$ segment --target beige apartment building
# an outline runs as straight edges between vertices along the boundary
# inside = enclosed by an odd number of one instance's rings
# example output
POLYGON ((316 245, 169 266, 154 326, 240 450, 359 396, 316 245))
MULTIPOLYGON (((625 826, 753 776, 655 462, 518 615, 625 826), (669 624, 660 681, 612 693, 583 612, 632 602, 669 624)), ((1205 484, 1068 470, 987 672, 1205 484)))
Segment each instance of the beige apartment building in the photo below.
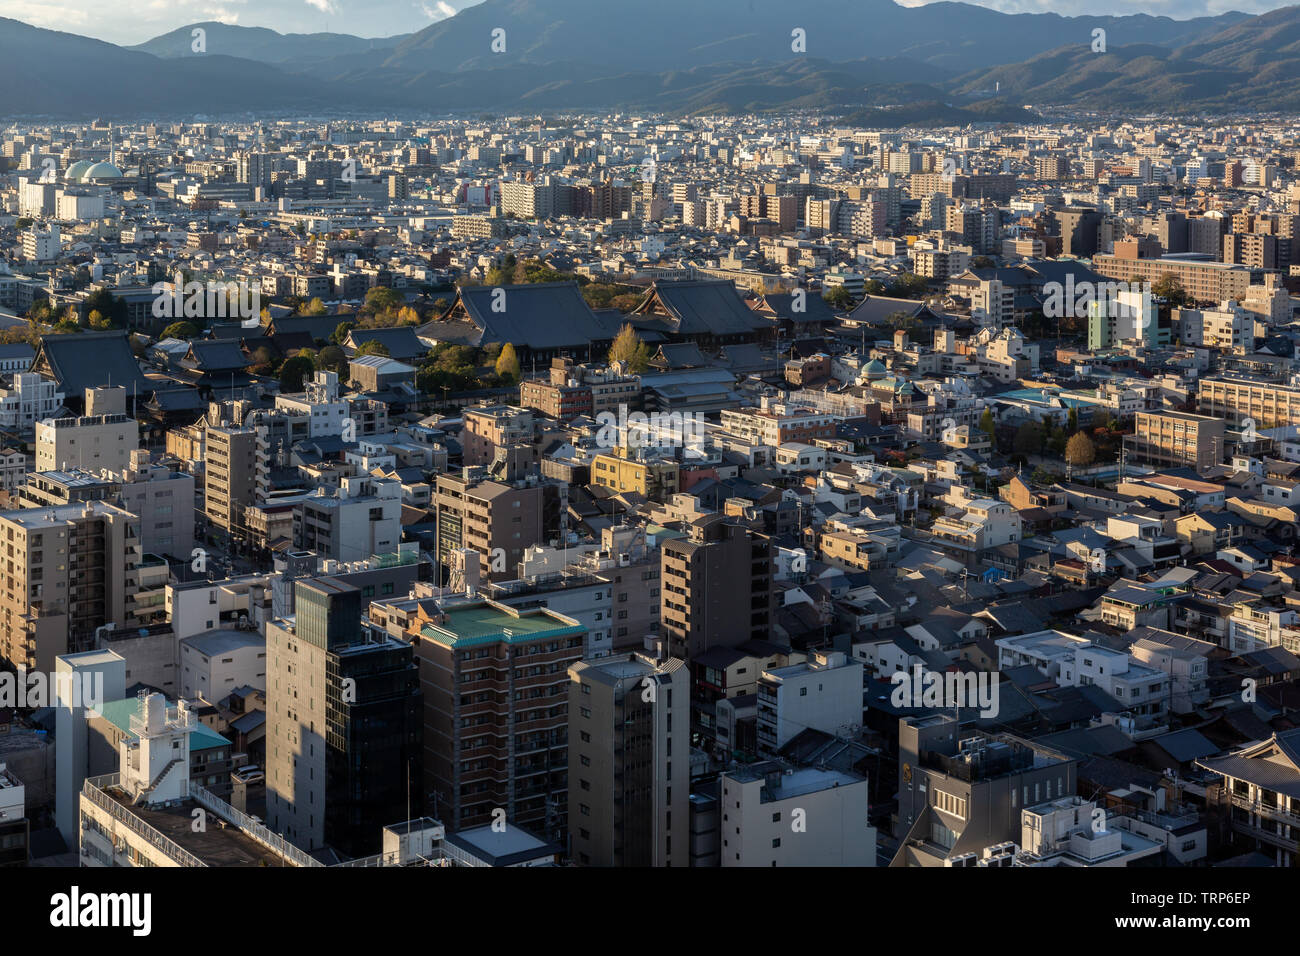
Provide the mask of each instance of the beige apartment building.
POLYGON ((108 624, 121 628, 133 625, 138 581, 136 569, 139 559, 138 517, 123 509, 97 501, 0 512, 0 535, 3 588, 0 592, 0 654, 13 666, 53 673, 56 656, 89 649, 94 645, 96 630, 108 624))
POLYGON ((526 548, 545 541, 546 535, 543 518, 546 486, 525 482, 509 484, 492 480, 476 480, 461 474, 438 475, 433 504, 436 515, 438 562, 449 567, 453 564, 453 552, 467 547, 480 555, 481 576, 484 580, 512 578, 526 548))
POLYGON ((467 409, 464 415, 464 427, 461 438, 463 449, 463 462, 466 466, 491 464, 498 447, 527 444, 533 440, 533 412, 526 408, 500 405, 467 409))
POLYGON ((1216 305, 1228 299, 1240 301, 1245 297, 1252 278, 1252 270, 1244 266, 1198 259, 1187 259, 1172 257, 1140 258, 1100 253, 1092 258, 1092 266, 1095 271, 1110 279, 1127 282, 1133 280, 1154 284, 1167 275, 1172 275, 1180 283, 1188 298, 1195 302, 1216 305))
POLYGON ((1248 418, 1253 419, 1257 430, 1290 425, 1300 425, 1300 388, 1242 379, 1206 378, 1200 381, 1198 392, 1198 412, 1203 415, 1225 419, 1236 426, 1248 418))
POLYGON ((1129 462, 1177 467, 1190 466, 1202 471, 1221 461, 1225 451, 1224 445, 1225 423, 1223 419, 1170 411, 1152 412, 1139 411, 1135 416, 1135 433, 1124 440, 1129 462))
POLYGON ((139 427, 135 420, 124 414, 103 415, 47 419, 35 424, 35 471, 45 471, 77 469, 96 472, 102 469, 121 471, 128 467, 131 453, 137 449, 139 442, 139 427))
POLYGON ((250 427, 210 426, 206 433, 206 453, 204 473, 205 503, 205 515, 214 526, 230 531, 243 528, 243 510, 254 502, 257 474, 256 447, 256 431, 250 427))

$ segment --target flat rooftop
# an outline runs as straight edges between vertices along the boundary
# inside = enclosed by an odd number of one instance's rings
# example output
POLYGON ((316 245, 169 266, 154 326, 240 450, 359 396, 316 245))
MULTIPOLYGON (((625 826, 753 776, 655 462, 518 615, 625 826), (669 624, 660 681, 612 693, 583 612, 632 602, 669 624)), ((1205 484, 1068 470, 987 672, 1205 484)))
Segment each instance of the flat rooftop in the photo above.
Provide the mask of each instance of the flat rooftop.
POLYGON ((522 611, 494 604, 482 603, 451 607, 445 610, 440 623, 426 625, 421 633, 425 636, 452 647, 501 641, 511 643, 548 637, 571 636, 585 633, 585 628, 574 620, 545 609, 522 611))
POLYGON ((555 854, 558 848, 544 841, 516 825, 507 826, 503 831, 495 831, 491 824, 447 835, 445 839, 469 853, 493 865, 504 866, 555 854))
POLYGON ((215 813, 207 812, 208 824, 204 832, 193 832, 193 811, 200 806, 195 800, 187 799, 169 807, 131 807, 129 795, 116 787, 103 792, 127 811, 211 867, 268 867, 289 865, 275 852, 250 837, 234 825, 225 825, 215 813))

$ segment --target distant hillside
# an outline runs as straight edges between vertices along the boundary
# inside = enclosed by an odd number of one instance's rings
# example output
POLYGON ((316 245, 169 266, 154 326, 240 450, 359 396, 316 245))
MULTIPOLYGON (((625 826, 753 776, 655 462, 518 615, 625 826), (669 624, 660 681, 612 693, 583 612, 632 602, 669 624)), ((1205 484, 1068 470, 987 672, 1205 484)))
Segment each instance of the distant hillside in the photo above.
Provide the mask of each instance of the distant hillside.
POLYGON ((0 18, 0 89, 4 90, 3 110, 9 115, 113 116, 155 113, 225 113, 255 109, 316 109, 338 105, 310 78, 290 75, 268 65, 217 54, 180 60, 162 60, 149 54, 66 33, 35 28, 14 20, 0 18))
POLYGON ((968 74, 950 84, 954 94, 969 94, 998 88, 1003 96, 1013 95, 1025 104, 1069 104, 1101 109, 1178 111, 1228 110, 1300 110, 1300 7, 1287 7, 1231 26, 1205 40, 1172 50, 1151 45, 1110 46, 1106 53, 1093 53, 1087 44, 1077 44, 1047 52, 1021 63, 968 74))
POLYGON ((193 50, 195 29, 202 29, 207 54, 218 54, 293 68, 304 67, 311 62, 337 57, 352 57, 391 50, 409 35, 372 39, 366 39, 344 34, 325 33, 305 34, 283 34, 264 28, 229 25, 213 21, 190 24, 126 49, 143 52, 164 58, 193 57, 205 55, 193 50))
POLYGON ((399 69, 436 64, 438 69, 473 68, 515 62, 548 63, 571 60, 632 70, 662 71, 729 62, 778 62, 792 60, 792 30, 805 30, 807 55, 834 60, 904 56, 959 72, 1019 59, 1058 47, 1072 34, 1086 40, 1097 26, 1114 33, 1117 41, 1154 43, 1172 47, 1195 41, 1248 18, 1238 12, 1184 21, 1141 15, 1126 17, 1064 17, 1054 14, 1007 14, 971 4, 945 2, 910 8, 884 0, 657 0, 649 7, 598 0, 487 0, 403 39, 384 64, 399 69), (493 29, 505 29, 506 52, 494 53, 490 48, 493 29))
POLYGON ((685 113, 822 109, 866 123, 1023 121, 1025 106, 1073 105, 1121 111, 1300 110, 1300 6, 1251 18, 1237 13, 1188 21, 1146 17, 1064 17, 1042 14, 1012 16, 958 2, 908 9, 887 0, 804 0, 796 6, 774 0, 657 0, 652 16, 634 7, 600 0, 488 0, 410 35, 369 40, 338 34, 281 35, 270 30, 207 23, 184 27, 132 49, 0 19, 0 78, 5 114, 128 117, 367 111, 537 110, 633 108, 685 113), (791 53, 791 31, 806 27, 806 54, 791 53), (1092 53, 1092 29, 1107 29, 1107 52, 1092 53), (492 30, 504 28, 505 53, 491 53, 492 30), (205 29, 206 52, 192 51, 193 27, 205 29), (1024 62, 998 63, 1011 54, 1032 54, 1024 62))

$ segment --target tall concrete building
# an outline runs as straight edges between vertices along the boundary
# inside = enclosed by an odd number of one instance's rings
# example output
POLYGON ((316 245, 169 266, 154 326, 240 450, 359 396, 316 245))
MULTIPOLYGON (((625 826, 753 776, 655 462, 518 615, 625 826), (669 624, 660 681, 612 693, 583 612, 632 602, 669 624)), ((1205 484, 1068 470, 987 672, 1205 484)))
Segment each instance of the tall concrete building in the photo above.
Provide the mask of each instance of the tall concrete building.
POLYGON ((1 564, 5 587, 0 592, 0 655, 13 666, 52 672, 57 656, 92 648, 97 629, 107 626, 128 627, 135 619, 135 596, 138 590, 139 537, 137 516, 121 508, 95 501, 0 512, 0 536, 13 551, 1 564))
POLYGON ((437 795, 433 813, 453 831, 494 823, 503 818, 553 840, 565 833, 568 789, 568 669, 582 657, 586 629, 574 619, 542 607, 522 611, 494 601, 473 600, 440 608, 421 605, 408 626, 406 638, 416 646, 424 698, 425 792, 437 795))
POLYGON ((1090 256, 1098 252, 1098 232, 1103 218, 1095 208, 1087 207, 1067 207, 1053 211, 1061 237, 1061 254, 1083 257, 1090 256))
POLYGON ((689 537, 664 542, 661 548, 661 585, 660 634, 666 641, 667 653, 691 663, 694 679, 692 685, 692 746, 711 747, 716 727, 715 704, 700 685, 701 674, 693 661, 711 650, 733 648, 752 639, 769 640, 774 613, 773 546, 770 538, 716 515, 708 515, 691 525, 689 537))
POLYGON ((526 548, 542 542, 559 527, 561 509, 567 498, 567 485, 528 480, 509 482, 490 480, 470 468, 460 474, 438 475, 434 499, 438 562, 448 568, 454 563, 453 552, 469 547, 480 555, 482 577, 493 579, 511 578, 526 548))
POLYGON ((661 632, 668 641, 669 654, 687 660, 713 647, 732 647, 752 638, 769 638, 774 610, 772 543, 769 537, 711 514, 691 525, 688 537, 666 541, 661 548, 661 632))
POLYGON ((53 669, 55 694, 55 726, 58 744, 55 751, 56 779, 56 825, 69 846, 77 845, 79 828, 77 814, 79 795, 88 772, 89 754, 89 718, 108 701, 121 700, 126 694, 126 660, 111 650, 96 650, 59 656, 53 669))
POLYGON ((636 652, 577 664, 569 668, 569 831, 571 855, 579 864, 601 866, 687 866, 689 814, 689 676, 685 663, 673 657, 661 662, 636 652))
POLYGON ((257 470, 257 432, 251 427, 222 425, 208 427, 206 431, 206 452, 204 472, 205 515, 213 525, 234 533, 244 528, 243 510, 255 501, 257 470))
POLYGON ((111 390, 87 389, 87 406, 93 402, 90 392, 109 392, 114 398, 121 398, 121 408, 103 413, 39 421, 34 426, 36 450, 33 470, 43 471, 79 469, 93 471, 105 470, 119 471, 128 467, 131 453, 139 447, 139 424, 125 413, 125 391, 119 388, 111 390))
POLYGON ((267 809, 269 827, 308 852, 328 846, 353 857, 377 852, 385 824, 420 816, 422 809, 423 700, 411 645, 386 636, 374 638, 361 625, 364 606, 360 589, 332 577, 297 581, 294 619, 273 622, 267 625, 267 729, 266 733, 267 809))

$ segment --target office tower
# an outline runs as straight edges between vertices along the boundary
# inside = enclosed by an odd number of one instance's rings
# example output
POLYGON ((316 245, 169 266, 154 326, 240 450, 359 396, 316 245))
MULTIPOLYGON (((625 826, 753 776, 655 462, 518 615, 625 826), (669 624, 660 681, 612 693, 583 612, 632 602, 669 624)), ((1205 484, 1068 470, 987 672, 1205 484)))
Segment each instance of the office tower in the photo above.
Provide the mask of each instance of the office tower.
POLYGON ((568 668, 582 658, 586 629, 574 619, 545 608, 517 609, 491 600, 473 600, 432 609, 420 606, 406 633, 417 649, 424 698, 425 792, 437 795, 431 811, 452 830, 461 830, 505 820, 557 841, 565 834, 568 785, 568 668))
POLYGON ((601 866, 684 866, 688 865, 689 777, 689 677, 684 662, 673 657, 661 662, 636 652, 577 664, 569 668, 569 831, 571 855, 579 864, 601 866))
POLYGON ((0 594, 0 655, 13 666, 51 672, 59 655, 91 649, 97 630, 106 626, 127 627, 134 621, 140 555, 137 517, 126 510, 95 500, 64 505, 0 512, 0 534, 13 553, 2 563, 7 587, 0 594))
POLYGON ((318 578, 296 582, 295 619, 276 621, 267 625, 267 809, 269 826, 308 852, 327 846, 352 857, 378 852, 383 826, 422 814, 423 695, 411 645, 384 635, 372 638, 361 622, 365 607, 360 589, 335 578, 318 578))

